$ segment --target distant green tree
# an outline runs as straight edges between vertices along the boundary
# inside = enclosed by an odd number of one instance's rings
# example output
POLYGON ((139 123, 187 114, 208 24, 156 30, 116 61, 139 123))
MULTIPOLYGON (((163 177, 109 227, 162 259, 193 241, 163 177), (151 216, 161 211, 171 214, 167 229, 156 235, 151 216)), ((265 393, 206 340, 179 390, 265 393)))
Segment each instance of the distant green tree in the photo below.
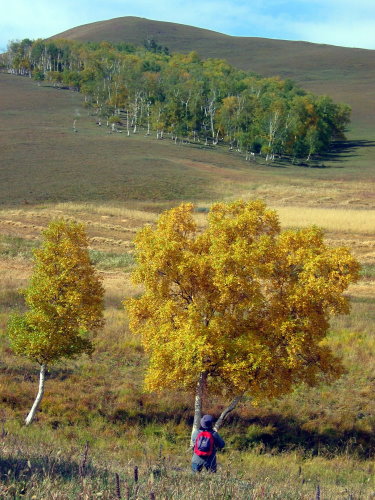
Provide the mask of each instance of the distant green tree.
POLYGON ((45 78, 43 71, 39 70, 34 70, 32 75, 34 80, 39 81, 43 81, 45 78))
POLYGON ((49 365, 63 358, 73 358, 83 353, 90 354, 94 351, 89 332, 94 332, 103 326, 103 287, 89 258, 87 237, 81 224, 61 220, 57 220, 50 223, 44 234, 44 238, 41 248, 35 250, 35 266, 29 287, 24 292, 26 303, 29 309, 25 314, 11 316, 7 329, 13 351, 37 362, 40 366, 39 391, 25 422, 27 426, 32 422, 43 396, 46 370, 49 365))
POLYGON ((147 38, 144 42, 143 44, 147 51, 149 51, 155 53, 163 53, 167 55, 169 54, 169 50, 168 47, 158 44, 155 40, 151 38, 147 38))

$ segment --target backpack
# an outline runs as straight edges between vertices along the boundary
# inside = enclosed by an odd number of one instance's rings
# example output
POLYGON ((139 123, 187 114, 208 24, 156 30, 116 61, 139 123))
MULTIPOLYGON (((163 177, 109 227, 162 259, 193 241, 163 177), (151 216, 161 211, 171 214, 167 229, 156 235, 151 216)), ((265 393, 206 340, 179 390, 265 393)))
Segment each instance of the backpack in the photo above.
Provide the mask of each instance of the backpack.
POLYGON ((195 440, 194 451, 195 454, 201 457, 207 457, 211 456, 214 450, 214 438, 211 432, 207 431, 200 431, 195 440))

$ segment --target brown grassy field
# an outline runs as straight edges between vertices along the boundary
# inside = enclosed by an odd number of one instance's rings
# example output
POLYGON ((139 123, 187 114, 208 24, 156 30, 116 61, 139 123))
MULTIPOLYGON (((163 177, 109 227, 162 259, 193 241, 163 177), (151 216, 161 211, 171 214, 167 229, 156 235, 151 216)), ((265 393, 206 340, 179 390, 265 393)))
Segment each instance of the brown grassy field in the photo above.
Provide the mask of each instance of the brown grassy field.
POLYGON ((96 127, 94 118, 81 105, 81 96, 77 93, 39 85, 28 79, 0 73, 1 96, 0 111, 1 182, 0 187, 0 204, 8 205, 77 201, 83 202, 146 203, 153 202, 162 205, 175 200, 192 199, 199 203, 229 197, 248 196, 261 197, 272 204, 337 206, 349 206, 353 208, 374 208, 373 144, 360 136, 354 136, 336 145, 335 149, 323 159, 325 168, 306 168, 284 164, 247 163, 241 156, 221 148, 214 150, 198 145, 175 144, 168 140, 158 141, 141 133, 129 138, 122 134, 110 134, 108 129, 96 127), (77 120, 78 133, 73 132, 73 120, 77 120))
MULTIPOLYGON (((244 158, 222 149, 215 150, 137 135, 113 134, 95 125, 95 119, 82 107, 80 94, 38 85, 29 79, 0 74, 0 383, 2 432, 1 428, 1 475, 13 470, 0 487, 0 496, 19 494, 27 482, 30 498, 75 498, 84 491, 88 498, 114 498, 113 475, 117 471, 135 489, 129 478, 134 464, 142 470, 142 499, 153 488, 159 497, 200 498, 200 485, 184 473, 190 460, 185 451, 191 418, 192 398, 189 394, 166 393, 158 397, 142 392, 142 380, 146 361, 138 340, 129 330, 122 300, 138 292, 130 282, 134 233, 146 223, 153 223, 160 211, 187 199, 196 202, 198 223, 205 224, 205 212, 214 199, 261 198, 278 210, 283 228, 315 224, 324 227, 329 244, 349 246, 363 265, 361 280, 348 291, 352 299, 351 315, 333 319, 329 343, 343 357, 347 372, 336 384, 311 389, 299 386, 294 393, 279 400, 265 402, 260 407, 242 406, 223 430, 229 451, 219 459, 222 465, 218 479, 210 479, 210 498, 235 498, 248 494, 248 498, 313 498, 318 484, 322 486, 322 498, 370 498, 374 491, 372 454, 374 447, 374 360, 375 208, 372 145, 359 143, 363 137, 351 137, 324 160, 326 169, 303 168, 285 164, 271 166, 245 162, 244 158), (32 249, 39 243, 41 230, 55 217, 73 218, 86 223, 93 259, 99 269, 105 286, 106 326, 96 339, 96 349, 92 359, 82 358, 53 366, 49 373, 44 401, 35 427, 23 429, 22 419, 32 402, 36 390, 37 366, 12 354, 4 331, 9 313, 24 308, 18 290, 26 285, 32 269, 32 249), (162 456, 168 465, 165 479, 154 484, 148 480, 151 468, 162 456), (90 473, 85 480, 77 474, 85 441, 90 443, 90 473), (72 120, 76 119, 78 132, 73 133, 72 120)), ((212 398, 205 409, 217 414, 224 403, 212 398)))

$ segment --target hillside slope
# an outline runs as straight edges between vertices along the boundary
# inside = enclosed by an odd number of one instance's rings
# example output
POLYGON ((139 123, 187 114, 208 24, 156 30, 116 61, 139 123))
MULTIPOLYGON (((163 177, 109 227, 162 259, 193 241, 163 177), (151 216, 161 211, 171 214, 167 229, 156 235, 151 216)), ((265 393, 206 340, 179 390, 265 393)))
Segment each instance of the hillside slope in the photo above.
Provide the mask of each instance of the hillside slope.
POLYGON ((124 41, 141 46, 146 39, 153 39, 159 44, 167 47, 173 52, 189 52, 195 50, 204 57, 224 58, 237 67, 267 76, 278 75, 284 78, 291 78, 307 89, 320 94, 328 94, 336 100, 348 103, 353 109, 353 120, 355 128, 363 132, 375 125, 375 91, 373 85, 375 77, 375 51, 371 50, 341 47, 303 42, 279 40, 251 37, 235 37, 199 28, 174 23, 155 21, 134 17, 123 17, 94 23, 77 27, 56 35, 51 38, 64 38, 82 41, 97 41, 106 40, 112 42, 124 41))

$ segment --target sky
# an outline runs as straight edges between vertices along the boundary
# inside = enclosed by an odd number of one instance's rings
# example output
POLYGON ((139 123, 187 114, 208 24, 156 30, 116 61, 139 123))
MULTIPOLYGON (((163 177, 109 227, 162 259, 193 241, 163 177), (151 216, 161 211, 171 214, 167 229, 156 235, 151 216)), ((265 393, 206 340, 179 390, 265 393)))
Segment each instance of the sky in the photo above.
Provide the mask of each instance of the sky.
POLYGON ((288 40, 297 40, 351 47, 375 49, 375 0, 369 0, 178 0, 131 0, 63 0, 59 1, 43 0, 0 0, 0 52, 5 51, 9 41, 15 40, 45 38, 84 24, 125 16, 134 16, 189 25, 212 30, 235 36, 261 37, 288 40))

